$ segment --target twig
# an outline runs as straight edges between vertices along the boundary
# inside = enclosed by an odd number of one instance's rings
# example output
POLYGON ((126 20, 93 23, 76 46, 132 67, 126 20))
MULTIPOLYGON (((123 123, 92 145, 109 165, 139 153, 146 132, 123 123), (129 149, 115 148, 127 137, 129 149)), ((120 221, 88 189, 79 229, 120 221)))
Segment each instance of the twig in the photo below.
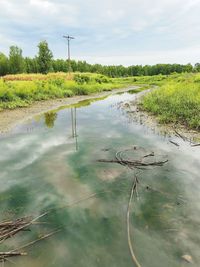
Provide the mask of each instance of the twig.
POLYGON ((131 240, 130 227, 130 209, 133 196, 135 188, 136 188, 137 183, 136 176, 135 176, 131 190, 130 196, 127 209, 127 232, 128 242, 129 248, 131 255, 133 261, 136 266, 137 267, 141 267, 141 266, 136 257, 134 252, 131 240))
POLYGON ((179 144, 171 140, 168 141, 178 147, 181 146, 179 144))
POLYGON ((50 237, 55 234, 61 231, 61 229, 59 229, 52 231, 53 232, 47 234, 36 240, 30 242, 16 249, 12 250, 11 249, 11 253, 16 253, 14 252, 18 253, 15 251, 18 251, 33 245, 34 244, 40 241, 50 237))
POLYGON ((134 160, 136 161, 125 160, 121 161, 123 160, 110 160, 104 159, 101 159, 97 160, 98 162, 111 163, 116 163, 124 165, 128 165, 136 167, 141 166, 147 167, 148 166, 161 166, 168 162, 168 160, 153 162, 147 163, 140 161, 134 160))
POLYGON ((176 129, 174 130, 175 132, 178 136, 179 137, 184 141, 187 141, 187 138, 179 133, 176 129))
POLYGON ((193 147, 200 146, 200 143, 196 143, 198 144, 192 144, 191 146, 193 147))
POLYGON ((176 135, 182 139, 182 140, 186 142, 186 141, 189 142, 191 147, 193 147, 200 146, 200 143, 198 143, 196 144, 186 137, 182 135, 175 129, 174 132, 175 130, 176 135))
MULTIPOLYGON (((38 220, 52 212, 57 210, 71 207, 82 202, 90 199, 97 195, 102 194, 108 192, 108 190, 106 191, 99 192, 80 199, 70 204, 62 206, 63 207, 54 208, 50 209, 34 218, 33 218, 29 221, 24 222, 22 223, 23 218, 17 220, 12 222, 3 222, 2 225, 6 226, 10 226, 10 228, 3 232, 0 232, 0 244, 6 240, 7 239, 13 236, 19 232, 22 231, 29 226, 33 224, 38 224, 41 222, 37 222, 38 220), (20 223, 15 224, 15 222, 19 222, 20 220, 20 223)), ((30 217, 24 217, 27 218, 32 218, 30 217)))
POLYGON ((9 256, 7 257, 18 256, 24 256, 28 254, 24 252, 20 252, 10 251, 8 252, 0 252, 0 257, 6 257, 9 256))
POLYGON ((144 156, 142 157, 144 158, 148 158, 146 157, 154 156, 154 152, 152 152, 144 156))

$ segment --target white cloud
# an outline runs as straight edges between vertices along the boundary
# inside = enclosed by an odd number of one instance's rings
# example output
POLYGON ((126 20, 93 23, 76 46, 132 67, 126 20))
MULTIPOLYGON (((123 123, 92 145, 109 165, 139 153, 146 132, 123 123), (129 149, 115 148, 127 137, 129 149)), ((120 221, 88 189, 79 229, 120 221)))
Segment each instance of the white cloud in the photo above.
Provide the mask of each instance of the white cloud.
POLYGON ((41 8, 51 12, 55 10, 53 9, 57 9, 55 4, 52 3, 46 0, 43 1, 39 0, 30 0, 30 5, 38 7, 40 10, 41 8))
MULTIPOLYGON (((78 6, 73 5, 73 1, 71 4, 61 3, 55 1, 41 0, 32 0, 28 1, 20 0, 19 1, 15 0, 11 1, 5 0, 0 0, 1 7, 0 12, 0 16, 8 21, 8 23, 17 23, 18 27, 25 26, 29 25, 35 27, 42 27, 45 25, 51 27, 53 27, 59 24, 66 23, 66 26, 72 26, 76 25, 76 20, 78 13, 78 6)), ((14 24, 11 26, 15 26, 14 24)))
POLYGON ((200 43, 200 37, 198 33, 200 29, 200 18, 199 14, 200 6, 200 0, 122 0, 84 0, 0 0, 0 35, 2 36, 0 50, 6 52, 6 47, 13 44, 13 39, 18 45, 20 41, 25 49, 26 54, 32 54, 31 46, 42 39, 47 38, 54 51, 56 57, 65 55, 65 50, 63 46, 63 55, 59 48, 63 45, 62 36, 63 33, 71 33, 77 36, 76 41, 73 42, 76 54, 80 51, 85 58, 88 54, 93 55, 93 61, 97 59, 100 54, 102 59, 107 57, 107 61, 113 60, 113 63, 120 58, 121 51, 124 51, 123 57, 140 57, 142 63, 145 56, 148 64, 153 58, 168 61, 173 59, 178 60, 185 60, 186 56, 183 55, 184 48, 191 53, 190 57, 192 62, 196 52, 196 61, 198 61, 197 55, 199 56, 198 50, 192 48, 200 43), (166 56, 163 56, 158 52, 152 52, 155 48, 166 56), (178 55, 182 52, 183 58, 178 55), (60 35, 60 39, 56 38, 60 35), (153 54, 157 56, 150 56, 153 54))
POLYGON ((140 65, 163 63, 176 63, 185 64, 190 63, 195 64, 200 58, 200 46, 197 46, 193 47, 188 47, 184 49, 176 50, 171 50, 149 51, 145 51, 132 53, 128 55, 123 54, 125 55, 116 54, 118 55, 94 56, 78 56, 77 59, 80 59, 85 60, 92 63, 99 63, 107 65, 111 65, 114 64, 118 65, 122 64, 126 66, 133 65, 140 65))

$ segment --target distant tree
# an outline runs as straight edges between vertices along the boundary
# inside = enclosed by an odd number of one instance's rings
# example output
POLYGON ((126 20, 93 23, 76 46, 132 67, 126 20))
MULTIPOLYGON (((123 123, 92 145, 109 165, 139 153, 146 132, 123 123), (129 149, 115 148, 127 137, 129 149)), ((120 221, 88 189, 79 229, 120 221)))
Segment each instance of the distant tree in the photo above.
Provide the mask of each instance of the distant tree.
POLYGON ((187 72, 192 72, 193 68, 193 66, 189 63, 186 65, 185 66, 184 71, 187 72))
MULTIPOLYGON (((10 47, 9 59, 4 54, 0 53, 0 76, 10 73, 19 73, 23 72, 30 73, 48 73, 49 71, 56 72, 65 72, 69 71, 69 65, 67 60, 61 59, 53 59, 53 55, 46 41, 43 41, 38 44, 39 51, 37 56, 33 58, 28 58, 30 57, 23 58, 22 51, 19 47, 15 46, 10 47)), ((124 65, 112 65, 90 64, 85 61, 80 61, 70 60, 71 69, 75 72, 89 72, 102 74, 111 77, 151 76, 154 75, 168 75, 173 73, 196 72, 200 72, 200 63, 196 63, 194 67, 190 64, 183 65, 179 64, 167 64, 145 65, 146 66, 138 65, 134 65, 127 67, 122 66, 124 65)))
POLYGON ((194 67, 194 71, 196 72, 200 72, 200 63, 196 63, 194 67))
POLYGON ((49 72, 50 71, 52 67, 52 63, 53 55, 51 51, 48 46, 48 43, 45 41, 43 41, 38 44, 38 46, 39 50, 37 59, 38 63, 39 72, 44 74, 49 72))
POLYGON ((6 75, 9 71, 9 61, 7 57, 2 53, 0 53, 0 76, 6 75))
POLYGON ((55 59, 57 60, 52 60, 52 68, 54 72, 67 72, 68 70, 68 62, 66 60, 60 59, 55 59))
POLYGON ((10 47, 9 58, 9 65, 10 73, 14 74, 18 73, 22 73, 24 69, 24 62, 22 54, 22 49, 16 46, 12 46, 10 47))
POLYGON ((24 68, 26 73, 38 73, 39 71, 38 62, 36 56, 35 58, 31 58, 27 57, 24 60, 24 68))

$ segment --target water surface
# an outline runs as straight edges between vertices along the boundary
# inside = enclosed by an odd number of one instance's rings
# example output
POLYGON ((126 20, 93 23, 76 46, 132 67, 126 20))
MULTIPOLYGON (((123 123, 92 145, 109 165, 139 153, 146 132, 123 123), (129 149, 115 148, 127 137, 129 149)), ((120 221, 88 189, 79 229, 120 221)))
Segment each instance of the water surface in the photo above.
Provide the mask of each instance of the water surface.
MULTIPOLYGON (((65 107, 34 118, 18 126, 10 133, 0 138, 0 216, 1 220, 21 217, 27 215, 38 215, 49 209, 57 208, 41 220, 49 224, 31 226, 31 232, 24 232, 0 245, 2 250, 8 250, 23 245, 54 229, 62 227, 62 231, 53 236, 26 249, 29 256, 11 259, 20 267, 42 267, 46 266, 73 267, 125 267, 134 266, 130 254, 127 239, 126 213, 133 179, 133 171, 117 164, 99 163, 98 159, 114 158, 117 151, 137 146, 143 148, 145 152, 154 151, 158 158, 165 157, 170 161, 163 166, 137 172, 140 183, 138 187, 138 197, 133 199, 131 209, 131 235, 134 251, 141 265, 145 267, 176 267, 189 265, 180 258, 184 255, 191 255, 193 262, 193 266, 200 266, 200 204, 199 149, 177 139, 172 139, 182 144, 179 148, 170 143, 170 137, 160 135, 143 125, 131 119, 124 111, 119 108, 119 102, 133 99, 136 95, 129 93, 123 93, 110 96, 106 98, 94 101, 84 101, 73 106, 65 107), (68 208, 56 209, 65 205, 90 196, 94 196, 68 208)), ((8 267, 14 265, 6 261, 8 267)))

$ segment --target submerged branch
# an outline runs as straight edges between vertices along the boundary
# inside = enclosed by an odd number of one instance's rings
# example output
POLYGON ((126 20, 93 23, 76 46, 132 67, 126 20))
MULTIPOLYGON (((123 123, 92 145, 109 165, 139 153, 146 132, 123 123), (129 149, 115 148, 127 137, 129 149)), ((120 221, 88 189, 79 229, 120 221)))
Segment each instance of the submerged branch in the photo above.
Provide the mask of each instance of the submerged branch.
MULTIPOLYGON (((181 138, 184 142, 189 142, 191 147, 195 147, 200 146, 200 143, 196 143, 187 137, 181 134, 175 129, 174 130, 174 131, 177 137, 181 138)), ((172 143, 174 142, 169 141, 172 143)))
POLYGON ((137 195, 137 186, 138 180, 136 175, 135 175, 133 183, 131 190, 130 196, 127 209, 127 230, 128 244, 131 255, 133 261, 136 266, 137 267, 141 267, 141 266, 135 255, 132 244, 131 240, 130 227, 130 212, 131 204, 134 193, 135 191, 137 195))
POLYGON ((158 161, 146 163, 139 160, 120 160, 116 159, 116 160, 98 159, 100 160, 96 160, 99 162, 110 163, 116 163, 124 165, 132 166, 138 168, 136 167, 143 166, 145 167, 150 166, 163 166, 166 162, 167 164, 168 160, 160 161, 158 161))

